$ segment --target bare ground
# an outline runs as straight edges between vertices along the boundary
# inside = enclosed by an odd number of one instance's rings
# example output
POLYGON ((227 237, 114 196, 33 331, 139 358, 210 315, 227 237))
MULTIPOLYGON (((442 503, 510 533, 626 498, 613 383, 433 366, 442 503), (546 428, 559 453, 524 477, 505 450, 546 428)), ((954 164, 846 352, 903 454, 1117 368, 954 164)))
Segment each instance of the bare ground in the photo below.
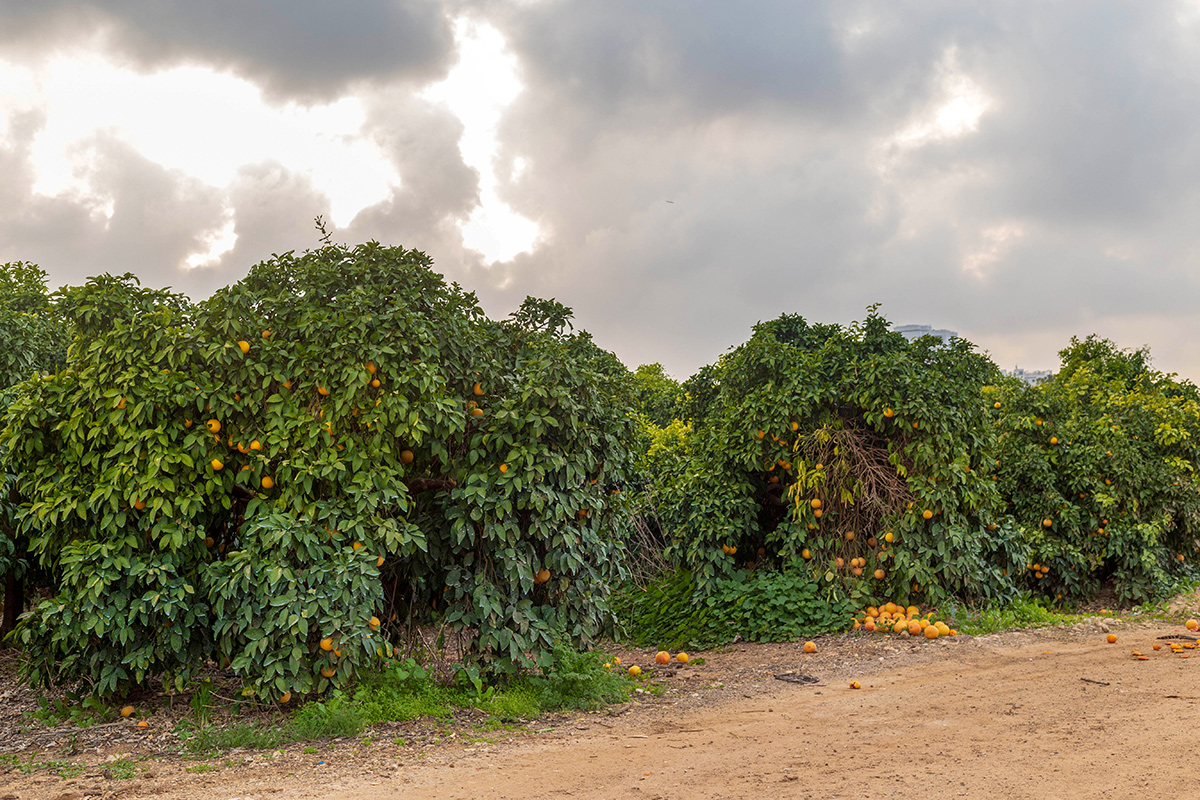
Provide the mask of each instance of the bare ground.
MULTIPOLYGON (((66 725, 31 734, 57 736, 54 748, 41 738, 38 759, 67 759, 82 766, 82 773, 66 779, 43 769, 28 775, 0 771, 0 799, 113 797, 215 800, 262 798, 613 798, 675 798, 682 792, 704 798, 959 798, 1127 798, 1150 791, 1200 795, 1200 648, 1173 655, 1159 636, 1189 634, 1177 624, 1098 622, 1064 628, 923 641, 850 634, 821 638, 817 654, 804 655, 798 644, 738 645, 702 655, 706 664, 656 674, 666 691, 605 712, 545 717, 511 731, 484 732, 467 712, 453 724, 407 723, 376 727, 369 738, 317 744, 316 753, 294 744, 273 753, 236 752, 199 762, 174 754, 178 744, 155 718, 148 732, 117 725, 117 740, 65 756, 66 725), (820 685, 802 685, 774 678, 790 670, 818 677, 820 685), (1120 638, 1108 645, 1099 624, 1110 625, 1120 638), (112 774, 112 763, 135 764, 123 775, 112 774), (1134 649, 1151 658, 1138 662, 1134 649)), ((620 650, 625 663, 652 664, 652 653, 620 650)))

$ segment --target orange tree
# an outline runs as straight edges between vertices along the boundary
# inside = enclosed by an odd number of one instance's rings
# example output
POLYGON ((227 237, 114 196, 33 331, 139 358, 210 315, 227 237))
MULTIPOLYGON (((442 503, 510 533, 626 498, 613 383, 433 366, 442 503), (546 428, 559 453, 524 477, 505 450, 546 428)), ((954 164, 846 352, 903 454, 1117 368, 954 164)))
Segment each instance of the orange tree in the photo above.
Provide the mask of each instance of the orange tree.
POLYGON ((1123 351, 1107 340, 1091 337, 1073 340, 1060 354, 1063 366, 1053 378, 1030 388, 1011 380, 988 391, 1000 442, 994 471, 1010 512, 1032 550, 1021 570, 1023 586, 1051 598, 1081 600, 1093 598, 1103 581, 1111 578, 1119 602, 1142 602, 1165 594, 1182 575, 1196 576, 1196 551, 1200 544, 1200 484, 1195 471, 1200 452, 1200 394, 1193 385, 1151 369, 1147 351, 1123 351))
POLYGON ((144 290, 129 278, 100 278, 67 292, 59 305, 79 329, 64 371, 24 385, 3 437, 19 487, 32 501, 22 522, 40 559, 61 572, 59 594, 39 605, 17 631, 34 682, 89 683, 98 694, 121 692, 153 675, 181 688, 209 656, 225 663, 246 682, 244 691, 267 699, 344 685, 373 660, 390 654, 389 626, 425 620, 434 609, 469 636, 471 657, 494 672, 545 663, 556 633, 586 643, 608 623, 605 583, 614 576, 621 540, 607 491, 624 481, 631 432, 629 375, 584 334, 568 334, 570 311, 555 303, 531 300, 505 324, 489 321, 471 295, 443 281, 420 252, 369 244, 278 256, 253 268, 247 278, 194 307, 174 294, 144 290))
POLYGON ((744 568, 759 569, 771 565, 804 571, 826 588, 829 597, 936 602, 952 594, 978 598, 1005 597, 1015 590, 1008 572, 1025 558, 1018 536, 999 520, 1000 498, 987 466, 993 462, 994 435, 982 397, 982 387, 998 378, 995 366, 960 338, 945 344, 931 336, 908 342, 872 310, 864 322, 850 326, 811 325, 793 314, 757 325, 750 340, 726 355, 692 385, 700 423, 690 441, 690 458, 661 482, 659 513, 674 539, 669 552, 694 572, 699 590, 744 568))
MULTIPOLYGON (((52 306, 45 284, 47 274, 35 265, 19 261, 0 265, 0 407, 7 408, 15 394, 17 385, 33 375, 56 371, 65 358, 67 341, 66 328, 52 306)), ((7 472, 3 498, 0 502, 0 576, 4 584, 4 609, 0 624, 0 640, 13 629, 25 603, 26 583, 32 568, 27 552, 28 542, 18 529, 16 517, 21 501, 7 472)))

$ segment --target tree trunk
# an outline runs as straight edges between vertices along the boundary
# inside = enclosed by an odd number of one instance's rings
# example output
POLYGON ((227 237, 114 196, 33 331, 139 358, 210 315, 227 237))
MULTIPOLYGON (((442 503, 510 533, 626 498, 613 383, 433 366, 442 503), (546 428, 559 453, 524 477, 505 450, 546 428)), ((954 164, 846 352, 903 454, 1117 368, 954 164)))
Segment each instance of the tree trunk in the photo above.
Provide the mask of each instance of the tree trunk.
POLYGON ((25 600, 23 582, 17 577, 15 569, 8 571, 5 577, 4 608, 3 618, 0 622, 0 646, 3 646, 3 639, 16 625, 17 619, 24 609, 25 600))

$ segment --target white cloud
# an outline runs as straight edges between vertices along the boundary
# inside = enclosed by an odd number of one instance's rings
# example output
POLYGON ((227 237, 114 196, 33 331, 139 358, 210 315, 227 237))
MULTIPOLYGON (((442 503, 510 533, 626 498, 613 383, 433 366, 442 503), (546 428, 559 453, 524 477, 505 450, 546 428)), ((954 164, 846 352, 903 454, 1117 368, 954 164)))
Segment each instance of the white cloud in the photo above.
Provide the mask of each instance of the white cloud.
MULTIPOLYGON (((496 165, 497 130, 502 114, 522 90, 515 58, 507 49, 504 38, 493 26, 460 18, 455 25, 455 36, 461 58, 445 80, 426 89, 423 96, 450 109, 464 125, 460 148, 464 162, 479 173, 480 203, 461 226, 464 246, 483 254, 490 263, 505 262, 536 247, 539 235, 538 225, 517 213, 499 197, 496 165)), ((526 159, 517 158, 512 165, 510 173, 514 181, 526 167, 526 159)))
MULTIPOLYGON (((148 74, 136 73, 92 51, 70 54, 27 66, 0 60, 0 108, 8 110, 0 123, 10 122, 14 112, 36 112, 45 121, 30 145, 36 175, 34 192, 44 196, 75 195, 102 210, 111 207, 112 198, 98 197, 87 180, 93 151, 88 143, 99 133, 123 141, 147 159, 216 187, 228 187, 242 165, 272 161, 311 179, 315 187, 329 197, 332 223, 347 226, 359 211, 388 197, 401 180, 384 153, 361 133, 365 110, 355 97, 326 104, 273 106, 266 103, 257 87, 246 80, 199 66, 179 67, 148 74)), ((188 264, 207 262, 217 250, 190 256, 188 264)), ((218 232, 214 241, 229 244, 229 233, 218 232)))

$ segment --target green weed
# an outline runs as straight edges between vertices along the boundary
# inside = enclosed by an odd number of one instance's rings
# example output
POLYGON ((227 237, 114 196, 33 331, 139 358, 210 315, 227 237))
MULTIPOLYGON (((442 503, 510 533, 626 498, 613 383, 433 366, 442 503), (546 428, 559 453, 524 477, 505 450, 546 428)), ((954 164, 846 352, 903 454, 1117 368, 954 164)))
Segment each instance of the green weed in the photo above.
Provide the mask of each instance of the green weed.
POLYGON ((987 606, 979 609, 961 608, 949 608, 948 615, 954 620, 956 629, 961 633, 972 635, 983 635, 1018 628, 1038 628, 1074 624, 1082 619, 1081 615, 1062 613, 1046 608, 1033 598, 1027 596, 1018 598, 1008 604, 987 606))

